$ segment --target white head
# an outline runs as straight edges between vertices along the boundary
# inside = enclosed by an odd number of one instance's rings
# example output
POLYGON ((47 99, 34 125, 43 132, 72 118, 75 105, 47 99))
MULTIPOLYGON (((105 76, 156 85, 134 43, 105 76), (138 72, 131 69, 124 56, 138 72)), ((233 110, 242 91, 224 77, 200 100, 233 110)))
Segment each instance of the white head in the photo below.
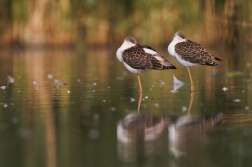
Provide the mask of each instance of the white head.
POLYGON ((131 36, 127 36, 124 40, 124 41, 123 43, 117 51, 116 55, 119 61, 121 62, 123 61, 122 56, 123 51, 132 47, 133 45, 134 47, 137 43, 136 39, 135 38, 131 36))
POLYGON ((177 42, 182 42, 186 40, 186 36, 183 32, 179 31, 175 33, 173 40, 177 42))

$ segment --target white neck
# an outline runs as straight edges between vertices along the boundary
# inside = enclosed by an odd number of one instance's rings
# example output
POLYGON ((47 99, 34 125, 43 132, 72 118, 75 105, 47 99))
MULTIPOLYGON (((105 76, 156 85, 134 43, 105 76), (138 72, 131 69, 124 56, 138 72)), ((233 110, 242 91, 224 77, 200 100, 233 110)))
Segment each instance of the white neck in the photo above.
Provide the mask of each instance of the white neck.
POLYGON ((124 40, 123 44, 120 46, 120 49, 119 47, 116 53, 116 55, 119 61, 122 62, 123 61, 122 56, 123 51, 132 47, 133 46, 134 46, 136 45, 132 43, 124 40))
POLYGON ((169 44, 168 49, 168 51, 171 56, 175 57, 175 45, 178 43, 186 41, 186 39, 182 39, 181 37, 175 36, 174 35, 173 41, 169 44))

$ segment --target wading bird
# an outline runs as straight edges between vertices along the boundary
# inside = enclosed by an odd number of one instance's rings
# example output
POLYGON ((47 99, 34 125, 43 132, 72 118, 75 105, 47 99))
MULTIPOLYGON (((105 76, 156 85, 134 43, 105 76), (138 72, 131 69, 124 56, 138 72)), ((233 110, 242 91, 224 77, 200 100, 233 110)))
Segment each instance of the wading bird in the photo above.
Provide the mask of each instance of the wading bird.
POLYGON ((176 67, 169 63, 167 59, 166 59, 162 56, 158 54, 158 52, 149 46, 145 45, 139 45, 134 37, 130 36, 129 36, 125 38, 123 43, 118 50, 117 49, 116 55, 119 61, 123 63, 126 68, 131 72, 137 74, 139 87, 139 93, 142 93, 142 88, 140 79, 139 74, 146 71, 151 70, 159 70, 176 69, 176 67))
POLYGON ((190 40, 187 40, 185 34, 180 31, 175 33, 174 37, 171 43, 169 44, 168 49, 169 54, 175 58, 181 65, 186 67, 187 68, 190 79, 191 87, 191 91, 194 91, 194 86, 192 78, 190 72, 190 67, 195 67, 201 65, 216 66, 221 59, 215 57, 210 53, 201 45, 197 43, 190 40))

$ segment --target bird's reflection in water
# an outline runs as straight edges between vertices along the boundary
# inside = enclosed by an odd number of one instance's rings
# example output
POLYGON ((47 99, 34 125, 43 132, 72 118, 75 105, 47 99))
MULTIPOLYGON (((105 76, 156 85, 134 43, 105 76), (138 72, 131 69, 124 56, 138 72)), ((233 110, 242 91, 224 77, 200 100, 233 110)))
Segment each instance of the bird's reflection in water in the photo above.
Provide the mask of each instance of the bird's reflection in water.
MULTIPOLYGON (((223 117, 221 113, 214 116, 208 118, 202 117, 196 117, 191 115, 191 111, 193 103, 195 93, 191 92, 190 100, 188 106, 188 111, 186 115, 180 117, 173 123, 171 122, 173 118, 172 116, 159 116, 147 115, 140 113, 140 109, 142 98, 142 94, 139 95, 139 99, 138 103, 137 112, 130 113, 122 120, 117 124, 118 153, 120 159, 126 162, 134 162, 139 160, 139 158, 144 158, 148 161, 154 157, 163 157, 163 155, 167 155, 169 149, 171 154, 178 158, 184 155, 197 154, 198 151, 202 149, 199 145, 207 143, 207 138, 208 134, 212 131, 217 123, 221 121, 223 117), (167 142, 167 135, 168 137, 169 142, 167 142), (168 128, 168 134, 166 133, 168 128)), ((177 161, 173 161, 174 163, 177 161)))
POLYGON ((223 114, 220 113, 215 116, 207 118, 203 118, 195 117, 190 115, 186 115, 179 118, 177 120, 174 124, 171 124, 168 128, 169 144, 169 148, 173 155, 177 158, 184 155, 194 152, 196 151, 194 150, 200 149, 200 144, 203 144, 207 142, 207 136, 214 128, 216 124, 222 120, 223 114))
POLYGON ((208 140, 208 134, 214 129, 216 124, 220 122, 223 118, 223 114, 219 113, 214 116, 208 117, 209 118, 192 116, 191 114, 191 110, 193 105, 194 97, 194 92, 190 92, 190 101, 188 107, 187 114, 183 116, 179 117, 175 123, 169 125, 168 130, 169 145, 169 149, 173 155, 177 158, 178 158, 184 155, 192 154, 196 153, 203 148, 199 146, 205 144, 208 140))
POLYGON ((142 94, 140 94, 139 97, 137 112, 132 113, 128 114, 125 118, 118 123, 117 128, 118 150, 118 155, 121 160, 128 162, 136 161, 136 159, 150 155, 162 154, 162 150, 166 150, 164 146, 167 141, 164 134, 166 128, 170 118, 159 116, 161 117, 150 115, 145 115, 140 113, 140 108, 141 104, 142 94))

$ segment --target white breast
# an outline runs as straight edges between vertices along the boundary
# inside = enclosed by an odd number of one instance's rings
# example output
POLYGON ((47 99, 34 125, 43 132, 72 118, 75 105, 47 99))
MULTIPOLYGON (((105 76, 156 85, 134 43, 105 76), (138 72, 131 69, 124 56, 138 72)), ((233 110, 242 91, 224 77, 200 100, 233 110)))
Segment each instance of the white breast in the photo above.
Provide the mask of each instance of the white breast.
POLYGON ((116 54, 117 57, 120 62, 123 62, 122 54, 124 50, 125 50, 132 47, 133 46, 135 46, 135 44, 125 41, 123 43, 117 51, 116 54))
POLYGON ((181 56, 176 53, 175 49, 175 45, 178 43, 185 41, 185 39, 182 40, 175 37, 174 37, 173 41, 169 44, 168 49, 169 54, 175 58, 176 58, 176 59, 182 66, 191 67, 195 67, 200 65, 198 64, 190 63, 190 62, 183 59, 182 58, 181 56))
POLYGON ((120 47, 117 51, 116 54, 117 58, 121 63, 123 60, 122 55, 123 49, 120 47))
POLYGON ((174 56, 179 63, 183 66, 188 67, 196 67, 200 65, 198 64, 192 63, 181 58, 182 57, 175 52, 175 56, 174 56))
POLYGON ((139 73, 137 74, 144 72, 148 70, 135 69, 131 67, 126 63, 123 61, 124 66, 131 72, 134 73, 139 73))
POLYGON ((169 44, 168 49, 168 51, 171 56, 175 57, 175 44, 176 46, 177 42, 173 41, 169 44))

